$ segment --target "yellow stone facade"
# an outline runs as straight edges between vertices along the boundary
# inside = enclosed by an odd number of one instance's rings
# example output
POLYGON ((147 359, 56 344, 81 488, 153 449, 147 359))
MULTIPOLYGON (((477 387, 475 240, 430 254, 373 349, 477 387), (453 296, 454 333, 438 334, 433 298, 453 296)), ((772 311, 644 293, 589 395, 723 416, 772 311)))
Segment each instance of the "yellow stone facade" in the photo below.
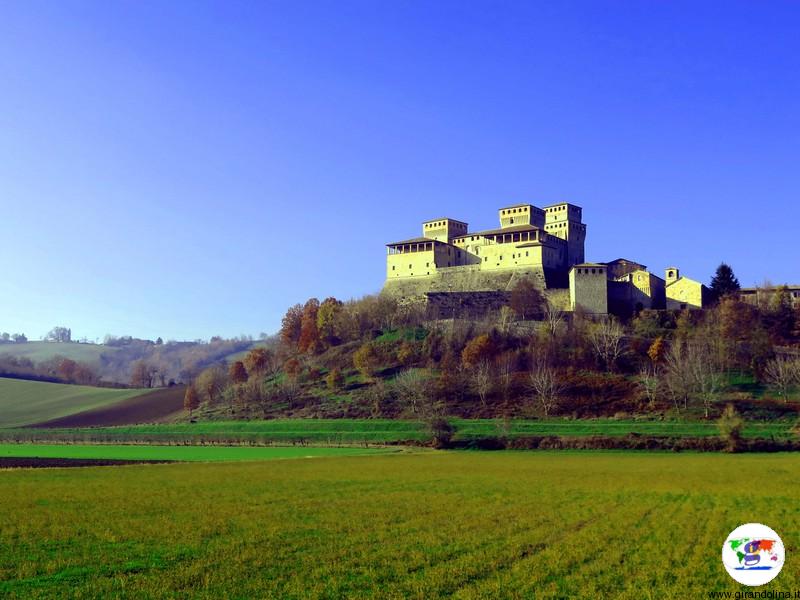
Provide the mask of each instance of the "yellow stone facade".
POLYGON ((666 276, 666 309, 671 310, 698 309, 703 308, 706 302, 707 290, 706 286, 699 282, 680 275, 679 269, 675 267, 668 267, 665 272, 666 276))
POLYGON ((572 265, 583 262, 586 227, 582 222, 582 208, 564 202, 543 209, 527 204, 522 204, 499 209, 500 229, 470 232, 466 223, 448 217, 424 222, 421 237, 387 244, 387 281, 412 278, 431 277, 443 269, 470 267, 481 271, 520 270, 528 271, 545 270, 567 272, 572 265))

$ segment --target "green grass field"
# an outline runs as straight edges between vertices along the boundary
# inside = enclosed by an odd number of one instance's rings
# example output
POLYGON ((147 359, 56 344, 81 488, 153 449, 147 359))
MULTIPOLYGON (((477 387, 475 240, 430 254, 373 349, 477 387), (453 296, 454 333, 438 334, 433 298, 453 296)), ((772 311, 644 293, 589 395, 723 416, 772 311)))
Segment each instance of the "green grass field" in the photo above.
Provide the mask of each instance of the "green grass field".
POLYGON ((177 446, 139 445, 109 445, 105 444, 91 445, 69 444, 0 444, 0 457, 25 457, 48 458, 145 460, 198 461, 236 461, 354 455, 386 452, 392 450, 380 449, 322 447, 271 447, 177 446))
MULTIPOLYGON (((230 443, 306 443, 332 445, 343 444, 373 444, 429 440, 430 436, 423 422, 381 419, 280 419, 263 421, 210 421, 206 422, 47 430, 14 430, 0 431, 0 439, 10 440, 115 441, 132 441, 160 443, 196 443, 207 442, 230 443)), ((719 432, 715 422, 691 421, 647 421, 603 419, 569 420, 560 419, 538 420, 512 420, 505 424, 499 420, 486 419, 466 420, 455 419, 456 439, 473 439, 507 434, 511 436, 532 435, 588 436, 599 435, 621 436, 633 432, 643 435, 656 435, 680 437, 698 437, 717 436, 719 432)), ((792 437, 793 422, 785 421, 748 422, 744 433, 745 437, 786 439, 792 437)))
POLYGON ((61 356, 80 362, 93 363, 97 361, 104 352, 113 352, 117 349, 99 344, 58 343, 39 341, 30 341, 22 344, 0 344, 0 354, 8 354, 19 357, 24 357, 36 362, 49 360, 57 356, 61 356))
POLYGON ((0 428, 18 427, 61 417, 78 412, 115 403, 153 390, 133 390, 101 388, 0 378, 0 428))
POLYGON ((740 591, 720 564, 721 547, 728 533, 743 522, 764 522, 782 535, 787 547, 786 565, 777 579, 763 589, 800 590, 800 562, 793 536, 800 526, 797 498, 800 493, 800 457, 786 454, 756 455, 547 452, 457 452, 453 451, 302 460, 0 471, 0 596, 14 598, 82 597, 87 598, 545 598, 706 598, 711 591, 740 591))

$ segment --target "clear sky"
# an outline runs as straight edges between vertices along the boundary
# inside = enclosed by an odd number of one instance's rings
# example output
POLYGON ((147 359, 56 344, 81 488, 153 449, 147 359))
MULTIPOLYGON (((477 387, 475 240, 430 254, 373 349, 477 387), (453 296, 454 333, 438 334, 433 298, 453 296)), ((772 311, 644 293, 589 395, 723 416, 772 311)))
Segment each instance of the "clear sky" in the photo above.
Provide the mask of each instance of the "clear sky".
POLYGON ((744 286, 764 281, 800 283, 798 239, 800 184, 800 5, 795 2, 444 2, 436 1, 226 2, 89 2, 9 0, 0 4, 0 331, 22 331, 36 339, 57 323, 93 340, 107 333, 180 339, 275 331, 287 306, 311 296, 349 298, 380 290, 385 274, 385 243, 419 235, 422 220, 446 215, 469 222, 476 229, 496 226, 498 207, 523 200, 540 206, 565 200, 584 206, 588 260, 635 259, 659 273, 674 263, 688 276, 707 282, 719 261, 730 262, 744 286))

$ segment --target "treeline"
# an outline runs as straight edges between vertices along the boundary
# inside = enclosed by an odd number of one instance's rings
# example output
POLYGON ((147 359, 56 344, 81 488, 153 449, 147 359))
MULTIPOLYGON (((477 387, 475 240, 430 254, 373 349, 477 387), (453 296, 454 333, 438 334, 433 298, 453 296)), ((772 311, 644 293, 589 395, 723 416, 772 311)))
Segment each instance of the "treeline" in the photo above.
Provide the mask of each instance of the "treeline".
POLYGON ((642 311, 627 320, 594 320, 580 310, 563 314, 522 282, 506 306, 482 319, 427 320, 423 308, 380 295, 347 302, 311 299, 286 311, 276 345, 225 366, 214 366, 201 372, 188 392, 187 409, 245 417, 300 416, 352 417, 521 416, 588 416, 667 413, 715 417, 727 401, 771 417, 793 413, 796 405, 787 403, 800 386, 799 316, 787 291, 776 290, 766 305, 754 306, 740 301, 735 291, 719 295, 716 306, 708 310, 688 312, 642 311), (736 387, 737 377, 767 388, 771 399, 752 407, 752 393, 736 387))

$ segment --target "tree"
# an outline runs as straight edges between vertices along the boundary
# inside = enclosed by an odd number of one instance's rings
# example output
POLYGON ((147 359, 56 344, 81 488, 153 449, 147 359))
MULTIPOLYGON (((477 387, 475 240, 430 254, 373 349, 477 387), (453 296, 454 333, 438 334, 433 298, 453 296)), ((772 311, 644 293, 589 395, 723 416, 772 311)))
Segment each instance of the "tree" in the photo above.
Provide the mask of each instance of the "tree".
POLYGON ((397 361, 403 366, 408 367, 412 365, 416 358, 416 354, 414 346, 406 340, 400 346, 396 354, 397 361))
POLYGON ((131 378, 131 385, 138 388, 151 388, 153 385, 153 381, 155 374, 154 368, 144 360, 140 359, 134 363, 131 378))
POLYGON ((65 327, 57 326, 52 329, 48 333, 45 337, 45 341, 48 341, 62 343, 67 343, 71 342, 71 329, 65 327))
POLYGON ((324 300, 319 306, 316 316, 316 323, 319 336, 322 341, 329 345, 334 345, 340 343, 340 337, 337 330, 338 316, 342 311, 343 303, 332 296, 324 300))
POLYGON ((78 365, 75 361, 67 358, 63 358, 60 362, 58 366, 58 375, 64 380, 72 383, 75 379, 75 373, 77 369, 78 365))
POLYGON ((655 367, 664 361, 666 354, 666 346, 663 337, 659 336, 652 343, 648 349, 647 355, 655 367))
POLYGON ((738 449, 741 442, 741 434, 744 427, 744 421, 732 404, 727 404, 720 417, 717 422, 721 439, 727 443, 727 452, 734 452, 738 449))
POLYGON ((560 381, 555 370, 542 360, 537 363, 529 375, 530 386, 546 418, 558 406, 561 396, 566 386, 560 381))
POLYGON ((243 361, 234 361, 230 366, 228 375, 230 380, 235 384, 240 384, 246 382, 248 379, 248 375, 245 367, 243 361))
POLYGON ((486 361, 482 361, 471 370, 471 374, 470 381, 473 391, 479 396, 482 406, 487 407, 487 397, 491 392, 494 384, 490 364, 486 361))
POLYGON ((709 288, 712 302, 715 303, 722 299, 723 297, 734 294, 740 290, 740 285, 738 280, 735 276, 731 267, 727 264, 723 262, 717 268, 714 276, 712 277, 709 288))
POLYGON ((288 346, 292 347, 296 345, 300 337, 302 317, 303 315, 303 305, 297 304, 288 309, 282 320, 281 328, 279 333, 281 341, 288 346))
POLYGON ((655 366, 645 367, 640 371, 638 382, 641 391, 643 395, 647 400, 649 408, 653 408, 657 402, 660 391, 661 381, 657 370, 655 366))
POLYGON ((224 369, 219 366, 212 366, 202 371, 194 382, 194 386, 200 396, 204 396, 209 405, 214 405, 222 393, 227 383, 227 375, 224 369))
POLYGON ((340 369, 336 368, 331 369, 326 378, 326 382, 327 388, 331 391, 337 391, 341 390, 344 386, 345 382, 345 378, 340 369))
POLYGON ((375 375, 380 365, 380 358, 373 344, 368 342, 360 347, 353 355, 353 362, 354 366, 362 375, 366 379, 372 379, 375 375))
POLYGON ((456 430, 455 426, 446 418, 442 416, 433 416, 427 423, 428 430, 431 435, 434 448, 448 448, 456 430))
POLYGON ((767 362, 764 371, 765 380, 768 384, 786 404, 791 389, 795 384, 800 384, 800 360, 779 356, 767 362))
POLYGON ((198 396, 197 391, 194 386, 190 384, 187 387, 184 396, 184 400, 183 404, 184 408, 189 414, 191 416, 192 412, 199 407, 199 400, 198 396))
POLYGON ((616 367, 616 362, 622 354, 624 350, 623 340, 624 336, 624 332, 621 326, 614 320, 610 318, 594 326, 590 333, 589 338, 593 348, 597 356, 602 362, 606 368, 613 371, 616 367))
POLYGON ((684 345, 679 343, 674 343, 667 354, 665 359, 666 365, 666 370, 665 383, 670 396, 677 411, 688 408, 688 403, 693 391, 692 382, 691 359, 686 351, 684 345))
POLYGON ((397 376, 394 381, 394 387, 399 401, 406 406, 410 408, 412 413, 419 414, 422 412, 429 413, 430 405, 428 401, 430 394, 430 380, 418 369, 408 369, 397 376))
POLYGON ((315 353, 321 350, 321 342, 317 325, 317 318, 319 306, 319 302, 315 297, 308 300, 304 306, 301 319, 300 332, 297 347, 300 352, 309 353, 315 353))
POLYGON ((269 371, 272 360, 272 354, 269 349, 261 347, 257 347, 248 352, 244 359, 244 365, 250 376, 261 376, 269 371))
POLYGON ((155 344, 159 346, 162 345, 163 345, 163 339, 160 337, 158 337, 155 342, 155 344))
POLYGON ((542 294, 529 279, 521 279, 510 292, 509 305, 514 312, 523 320, 532 318, 541 314, 543 307, 546 303, 542 294))
POLYGON ((287 360, 284 364, 283 369, 289 379, 294 382, 298 380, 303 368, 301 362, 296 358, 292 357, 287 360))
POLYGON ((496 349, 494 342, 488 334, 482 334, 468 341, 462 352, 462 361, 466 367, 473 367, 483 362, 489 362, 493 360, 496 349))
POLYGON ((562 323, 564 320, 564 313, 560 310, 551 302, 547 301, 545 304, 544 315, 544 320, 550 337, 554 339, 557 335, 562 323))
POLYGON ((777 343, 789 341, 792 337, 795 327, 795 322, 796 316, 789 290, 786 285, 782 285, 773 292, 770 299, 766 319, 772 339, 777 343))

